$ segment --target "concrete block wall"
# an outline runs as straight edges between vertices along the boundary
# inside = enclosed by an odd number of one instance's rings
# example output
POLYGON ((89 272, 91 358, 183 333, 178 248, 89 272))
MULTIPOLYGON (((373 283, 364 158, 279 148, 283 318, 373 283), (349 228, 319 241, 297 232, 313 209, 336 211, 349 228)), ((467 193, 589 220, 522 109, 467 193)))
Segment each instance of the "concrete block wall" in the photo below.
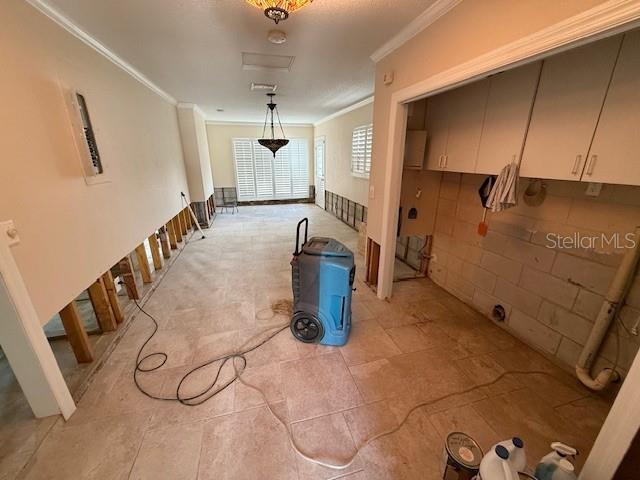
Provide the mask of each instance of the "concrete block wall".
MULTIPOLYGON (((547 194, 545 201, 538 207, 526 206, 520 197, 519 206, 500 213, 488 214, 489 231, 486 237, 477 235, 477 226, 482 217, 482 209, 477 191, 485 176, 478 175, 446 173, 442 178, 429 275, 433 280, 454 295, 489 316, 495 304, 502 304, 508 314, 504 327, 530 345, 555 357, 569 368, 574 366, 593 324, 617 267, 625 250, 600 241, 600 235, 620 234, 620 241, 640 223, 640 187, 604 185, 599 197, 585 196, 586 183, 546 180, 547 194), (586 243, 580 248, 560 248, 557 235, 574 237, 577 233, 586 243)), ((629 333, 640 319, 640 276, 636 275, 633 286, 620 315, 626 328, 619 328, 619 364, 623 372, 629 367, 640 345, 638 337, 629 333)), ((596 366, 612 365, 616 356, 616 329, 612 327, 599 356, 596 366)), ((529 183, 529 179, 520 179, 520 196, 529 183)))

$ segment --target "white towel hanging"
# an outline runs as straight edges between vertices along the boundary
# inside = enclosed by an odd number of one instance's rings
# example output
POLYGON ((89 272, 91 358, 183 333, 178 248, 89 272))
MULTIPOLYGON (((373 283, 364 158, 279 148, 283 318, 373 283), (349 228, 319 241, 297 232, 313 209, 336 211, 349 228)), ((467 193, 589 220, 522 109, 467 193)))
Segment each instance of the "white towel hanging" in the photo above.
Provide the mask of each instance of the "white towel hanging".
POLYGON ((517 205, 517 190, 519 174, 519 166, 515 161, 504 167, 498 176, 487 201, 486 205, 493 212, 499 212, 517 205))

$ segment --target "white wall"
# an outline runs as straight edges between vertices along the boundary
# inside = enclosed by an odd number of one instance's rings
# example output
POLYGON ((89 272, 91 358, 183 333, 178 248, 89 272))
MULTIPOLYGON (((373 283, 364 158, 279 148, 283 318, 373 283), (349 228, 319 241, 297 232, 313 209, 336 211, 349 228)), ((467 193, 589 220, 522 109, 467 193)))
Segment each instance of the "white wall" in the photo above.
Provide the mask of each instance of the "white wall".
POLYGON ((373 102, 329 120, 315 125, 315 138, 325 136, 326 162, 325 189, 366 206, 368 202, 368 188, 369 182, 367 178, 358 177, 351 175, 351 147, 353 128, 373 123, 373 102))
MULTIPOLYGON (((262 138, 263 126, 255 124, 226 124, 206 123, 212 171, 215 187, 229 187, 236 186, 235 171, 233 156, 232 138, 262 138)), ((314 185, 313 170, 313 126, 284 126, 285 133, 288 138, 305 138, 308 143, 310 185, 314 185)))
POLYGON ((0 3, 0 17, 4 26, 0 30, 0 105, 0 220, 14 219, 22 243, 12 249, 36 308, 40 321, 44 323, 111 266, 140 243, 152 232, 181 209, 180 190, 188 192, 175 107, 21 0, 6 0, 0 3), (78 87, 85 95, 105 169, 111 182, 87 187, 83 178, 80 162, 74 146, 64 96, 65 88, 78 87))
POLYGON ((193 104, 178 104, 178 117, 188 184, 191 194, 190 201, 205 202, 213 193, 213 179, 211 169, 209 148, 204 117, 200 110, 193 104))

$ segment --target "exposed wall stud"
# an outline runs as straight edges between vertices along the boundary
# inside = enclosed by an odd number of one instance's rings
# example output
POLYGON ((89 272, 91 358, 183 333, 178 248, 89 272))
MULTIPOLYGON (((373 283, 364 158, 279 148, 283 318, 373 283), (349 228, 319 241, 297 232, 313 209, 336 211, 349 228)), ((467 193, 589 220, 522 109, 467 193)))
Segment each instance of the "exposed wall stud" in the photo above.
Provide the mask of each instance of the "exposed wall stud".
POLYGON ((177 242, 182 242, 182 227, 180 217, 178 213, 172 220, 172 221, 177 242))
POLYGON ((188 231, 187 223, 187 219, 185 214, 185 210, 183 209, 178 213, 179 221, 180 219, 181 232, 183 236, 186 236, 188 231))
MULTIPOLYGON (((170 248, 173 249, 177 249, 177 239, 175 231, 174 224, 173 220, 171 220, 167 223, 166 227, 168 238, 168 240, 170 244, 170 248)), ((166 255, 165 258, 167 258, 166 255)))
POLYGON ((111 271, 109 270, 102 275, 102 281, 106 290, 112 311, 115 319, 118 324, 123 322, 124 318, 117 296, 117 291, 115 286, 113 277, 111 271))
POLYGON ((135 277, 133 271, 133 266, 130 258, 126 256, 118 262, 118 267, 126 290, 129 298, 132 299, 139 299, 140 295, 135 281, 135 277))
POLYGON ((162 258, 160 252, 160 248, 157 236, 155 232, 148 237, 149 246, 151 250, 154 267, 156 271, 161 269, 163 265, 162 258))
POLYGON ((171 255, 170 251, 169 238, 166 226, 162 226, 159 230, 159 239, 162 251, 163 256, 165 259, 169 259, 171 255))
POLYGON ((104 284, 101 278, 99 278, 87 289, 98 323, 102 331, 106 332, 115 330, 117 326, 115 318, 111 308, 109 298, 104 284))
POLYGON ((76 306, 75 301, 73 301, 62 309, 59 313, 61 319, 69 342, 76 358, 79 363, 87 363, 93 361, 93 354, 86 330, 76 306))
POLYGON ((135 248, 135 253, 137 260, 138 266, 142 277, 143 283, 147 284, 152 283, 151 271, 144 243, 135 248))

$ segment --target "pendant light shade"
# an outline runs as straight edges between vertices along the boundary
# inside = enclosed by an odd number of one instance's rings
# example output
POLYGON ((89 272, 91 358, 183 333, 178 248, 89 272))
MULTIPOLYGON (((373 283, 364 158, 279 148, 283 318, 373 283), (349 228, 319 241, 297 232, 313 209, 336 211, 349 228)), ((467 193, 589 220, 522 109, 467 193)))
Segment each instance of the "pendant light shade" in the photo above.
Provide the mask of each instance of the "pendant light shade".
POLYGON ((245 0, 250 4, 263 10, 266 17, 272 20, 277 24, 282 20, 286 20, 289 16, 289 14, 303 7, 308 4, 312 3, 313 0, 245 0))
POLYGON ((280 121, 277 105, 273 101, 274 93, 266 94, 269 98, 263 130, 262 138, 258 139, 258 143, 271 151, 275 159, 275 157, 278 150, 288 144, 289 140, 285 136, 284 130, 280 121), (282 134, 282 138, 275 138, 274 115, 274 111, 282 134), (269 124, 271 132, 271 138, 265 137, 265 133, 269 124))

